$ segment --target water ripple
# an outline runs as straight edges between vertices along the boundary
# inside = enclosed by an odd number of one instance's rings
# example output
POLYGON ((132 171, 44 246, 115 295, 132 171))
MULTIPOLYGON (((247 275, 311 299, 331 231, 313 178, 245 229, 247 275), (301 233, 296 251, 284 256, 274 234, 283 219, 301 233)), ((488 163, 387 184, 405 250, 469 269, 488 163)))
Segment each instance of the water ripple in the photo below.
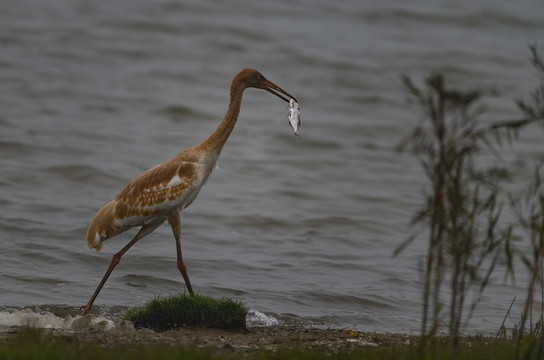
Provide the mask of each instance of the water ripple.
MULTIPOLYGON (((0 169, 0 244, 1 305, 79 307, 88 300, 115 253, 130 241, 136 229, 108 241, 100 254, 86 248, 85 231, 94 214, 117 194, 132 177, 206 138, 217 126, 228 105, 229 85, 233 75, 244 67, 254 67, 300 100, 303 125, 300 138, 294 137, 288 124, 286 104, 260 90, 246 90, 239 121, 222 153, 219 170, 215 170, 195 203, 185 210, 182 231, 183 255, 196 290, 215 296, 231 296, 284 323, 411 331, 419 319, 421 279, 418 269, 426 242, 421 240, 393 259, 392 252, 410 233, 409 222, 421 202, 426 179, 416 160, 394 150, 418 119, 418 111, 407 106, 399 75, 406 72, 418 80, 433 71, 442 71, 457 87, 496 86, 501 93, 489 102, 490 117, 518 118, 514 100, 525 96, 536 83, 527 61, 527 43, 542 39, 542 4, 536 2, 494 3, 483 1, 453 3, 445 7, 432 3, 324 1, 254 2, 210 2, 135 1, 128 5, 118 1, 85 2, 55 0, 44 2, 12 2, 0 5, 0 80, 0 169)), ((111 276, 96 303, 101 312, 122 311, 154 297, 185 289, 176 265, 175 242, 167 223, 129 250, 111 276)), ((507 284, 494 286, 474 322, 483 332, 495 326, 492 319, 504 317, 504 307, 521 288, 507 284)), ((537 132, 524 140, 520 158, 538 161, 543 148, 537 132)))

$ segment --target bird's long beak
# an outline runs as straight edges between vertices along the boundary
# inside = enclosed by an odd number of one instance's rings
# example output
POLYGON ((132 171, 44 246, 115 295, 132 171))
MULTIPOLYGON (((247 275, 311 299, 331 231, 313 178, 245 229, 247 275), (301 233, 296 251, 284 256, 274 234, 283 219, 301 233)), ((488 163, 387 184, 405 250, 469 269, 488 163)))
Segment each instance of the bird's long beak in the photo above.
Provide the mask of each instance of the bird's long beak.
POLYGON ((277 96, 287 102, 289 102, 290 97, 291 98, 296 100, 294 97, 279 87, 268 80, 263 81, 262 89, 263 89, 277 96), (288 98, 285 97, 280 94, 286 95, 288 98))

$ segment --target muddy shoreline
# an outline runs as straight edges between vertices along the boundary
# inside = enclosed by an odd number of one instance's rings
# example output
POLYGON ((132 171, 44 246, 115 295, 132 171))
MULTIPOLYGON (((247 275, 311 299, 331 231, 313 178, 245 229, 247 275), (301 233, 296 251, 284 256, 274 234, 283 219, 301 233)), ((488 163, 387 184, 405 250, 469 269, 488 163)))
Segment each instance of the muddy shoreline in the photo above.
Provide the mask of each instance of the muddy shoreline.
MULTIPOLYGON (((417 343, 417 337, 412 335, 380 333, 367 333, 348 330, 304 328, 285 326, 255 327, 249 328, 245 331, 236 332, 210 328, 184 327, 174 330, 159 332, 144 328, 134 329, 129 326, 121 329, 105 330, 40 329, 44 337, 55 337, 71 343, 76 342, 96 344, 107 347, 154 345, 180 346, 185 345, 221 352, 247 354, 255 353, 261 351, 277 351, 283 349, 308 349, 329 351, 348 351, 363 347, 380 347, 403 346, 417 343)), ((27 327, 11 327, 0 330, 0 343, 6 344, 16 339, 28 329, 27 327)))

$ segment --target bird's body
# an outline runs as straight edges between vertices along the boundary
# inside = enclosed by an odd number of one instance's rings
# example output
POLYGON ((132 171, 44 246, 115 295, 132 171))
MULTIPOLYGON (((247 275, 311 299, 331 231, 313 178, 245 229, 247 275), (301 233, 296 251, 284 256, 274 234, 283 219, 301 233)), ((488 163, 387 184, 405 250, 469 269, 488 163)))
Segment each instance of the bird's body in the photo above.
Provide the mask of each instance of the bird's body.
POLYGON ((99 251, 105 241, 133 227, 141 227, 135 237, 122 249, 114 255, 105 275, 90 300, 83 308, 82 315, 88 313, 94 301, 107 279, 126 251, 139 240, 150 233, 168 219, 175 237, 178 262, 176 262, 191 295, 193 292, 182 257, 180 239, 182 210, 191 204, 208 178, 215 166, 222 149, 233 129, 239 114, 243 91, 249 87, 264 89, 287 101, 281 94, 293 99, 291 95, 267 80, 257 70, 243 69, 232 81, 228 111, 215 132, 205 141, 182 152, 168 160, 146 171, 130 181, 112 201, 99 210, 93 219, 87 231, 87 241, 90 248, 99 251))
POLYGON ((166 220, 172 211, 185 208, 194 200, 216 164, 217 158, 191 148, 164 162, 146 171, 129 182, 121 192, 109 203, 99 211, 89 226, 87 233, 88 246, 92 249, 100 250, 104 241, 131 228, 166 220))

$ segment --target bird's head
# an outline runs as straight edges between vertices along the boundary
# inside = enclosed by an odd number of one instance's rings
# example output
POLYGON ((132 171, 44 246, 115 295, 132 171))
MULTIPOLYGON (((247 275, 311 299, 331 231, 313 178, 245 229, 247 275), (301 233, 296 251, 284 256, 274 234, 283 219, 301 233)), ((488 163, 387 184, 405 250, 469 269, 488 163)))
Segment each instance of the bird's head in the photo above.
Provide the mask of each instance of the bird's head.
POLYGON ((252 87, 256 88, 263 89, 279 97, 288 103, 291 98, 296 100, 294 97, 282 89, 265 78, 259 71, 252 69, 246 68, 237 75, 235 79, 242 83, 246 87, 252 87), (282 94, 288 97, 288 98, 282 96, 282 94))

